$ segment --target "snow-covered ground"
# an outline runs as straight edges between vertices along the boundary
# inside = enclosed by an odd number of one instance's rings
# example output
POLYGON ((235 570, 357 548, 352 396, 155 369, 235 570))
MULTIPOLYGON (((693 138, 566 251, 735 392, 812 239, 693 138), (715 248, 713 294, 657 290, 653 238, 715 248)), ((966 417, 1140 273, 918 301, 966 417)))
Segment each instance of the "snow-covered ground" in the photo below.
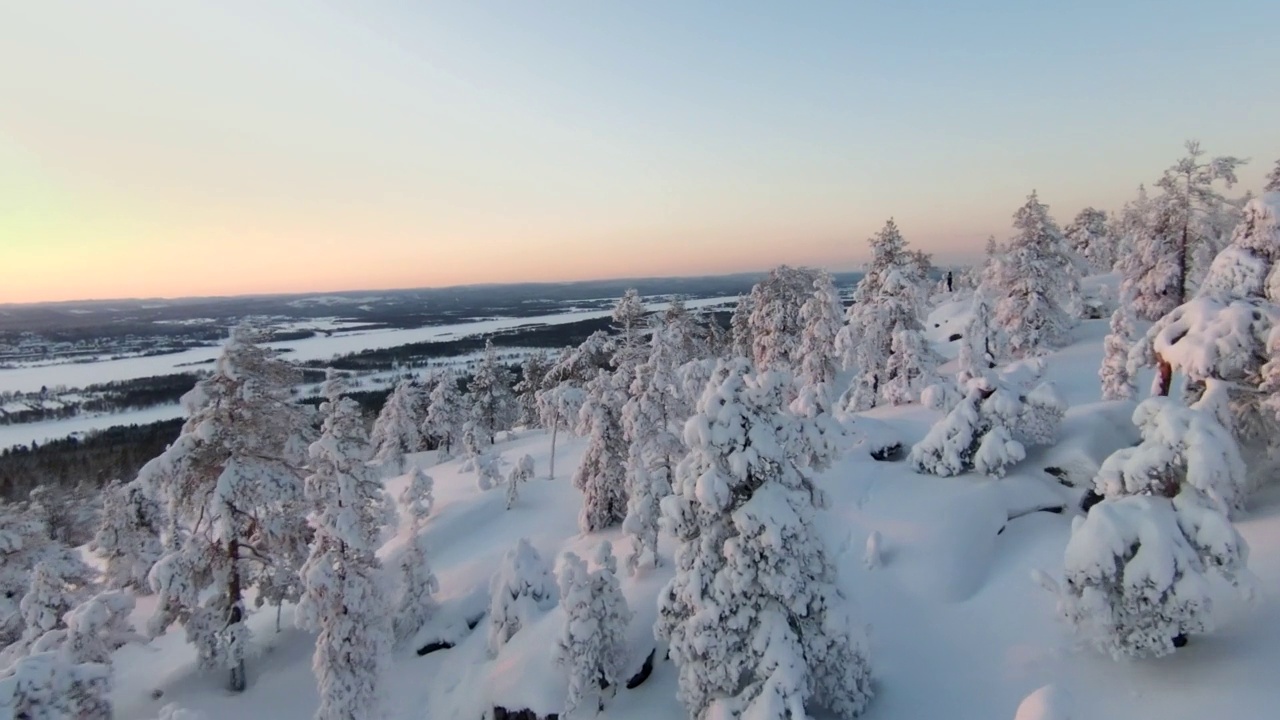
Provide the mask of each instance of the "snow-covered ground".
MULTIPOLYGON (((297 361, 322 360, 363 350, 391 348, 407 344, 451 340, 532 325, 555 325, 608 316, 612 310, 581 312, 569 312, 523 318, 496 318, 482 321, 408 329, 394 329, 344 333, 273 343, 271 347, 287 351, 289 359, 297 361)), ((51 365, 34 365, 0 370, 0 392, 37 392, 42 387, 83 387, 87 385, 192 371, 192 365, 211 361, 218 356, 221 347, 206 347, 166 355, 51 365)), ((737 298, 708 298, 686 302, 686 306, 692 309, 715 307, 735 302, 737 298)), ((646 304, 648 310, 659 311, 669 308, 670 302, 646 304)))
MULTIPOLYGON (((817 480, 833 500, 817 519, 857 615, 869 625, 878 694, 865 716, 869 720, 997 720, 1038 717, 1036 707, 1069 711, 1056 717, 1120 720, 1276 717, 1280 689, 1273 678, 1280 661, 1280 486, 1258 493, 1237 526, 1253 548, 1249 564, 1258 578, 1259 598, 1249 605, 1223 587, 1215 607, 1222 626, 1171 656, 1157 660, 1117 662, 1080 645, 1056 616, 1055 599, 1031 578, 1035 569, 1059 577, 1078 493, 1042 470, 1050 465, 1066 469, 1072 477, 1088 477, 1110 452, 1135 440, 1127 402, 1101 402, 1097 376, 1106 321, 1088 321, 1075 329, 1075 343, 1049 357, 1044 375, 1071 405, 1058 445, 1035 449, 1002 480, 972 475, 944 478, 914 474, 905 462, 879 463, 857 448, 817 480), (865 564, 867 540, 875 532, 879 563, 865 564), (1068 507, 1063 514, 1027 511, 1056 504, 1068 507)), ((432 453, 412 457, 435 478, 436 506, 426 524, 443 605, 439 619, 422 634, 461 637, 457 647, 420 657, 408 650, 395 655, 385 695, 395 718, 478 718, 492 704, 556 713, 565 693, 565 678, 549 657, 564 614, 557 608, 517 634, 496 661, 487 657, 483 624, 467 635, 464 622, 487 608, 489 580, 504 553, 523 536, 549 561, 570 550, 586 556, 602 540, 612 540, 620 556, 630 545, 619 531, 582 535, 575 522, 582 499, 569 481, 586 441, 559 435, 555 479, 547 479, 550 442, 545 431, 529 431, 498 443, 505 462, 531 453, 539 476, 523 487, 517 506, 507 511, 502 490, 480 491, 456 461, 435 465, 432 453)), ((223 673, 199 671, 180 631, 118 651, 115 657, 117 718, 155 718, 160 707, 172 702, 214 718, 306 719, 313 715, 318 700, 311 669, 312 635, 291 628, 286 607, 284 630, 276 634, 274 611, 262 611, 252 618, 259 655, 251 660, 249 689, 238 696, 223 691, 223 673)), ((646 683, 633 690, 620 689, 600 717, 623 720, 687 717, 677 700, 674 668, 661 660, 646 683)), ((649 574, 622 578, 624 593, 636 615, 629 628, 631 673, 652 649, 656 594, 671 574, 669 539, 660 546, 666 565, 649 574)), ((921 438, 938 414, 916 406, 871 411, 909 444, 921 438)), ((934 339, 947 354, 946 329, 962 321, 963 309, 941 306, 934 339)), ((384 556, 406 541, 404 529, 383 548, 384 556)), ((394 497, 407 480, 403 476, 387 481, 394 497)), ((139 616, 151 611, 150 599, 139 602, 139 616)))

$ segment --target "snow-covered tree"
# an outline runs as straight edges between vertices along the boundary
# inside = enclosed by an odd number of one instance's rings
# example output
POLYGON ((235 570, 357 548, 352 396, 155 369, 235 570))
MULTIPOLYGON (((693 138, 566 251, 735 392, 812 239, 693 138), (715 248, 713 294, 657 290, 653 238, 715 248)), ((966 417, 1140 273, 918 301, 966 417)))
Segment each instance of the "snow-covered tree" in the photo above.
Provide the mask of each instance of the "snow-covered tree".
POLYGON ((464 398, 459 389, 458 381, 451 370, 445 369, 439 376, 429 396, 429 406, 423 425, 424 435, 434 439, 439 449, 439 460, 446 461, 460 448, 462 428, 467 416, 467 409, 464 398))
POLYGON ((160 598, 150 629, 157 634, 176 621, 183 624, 203 666, 229 668, 232 691, 244 690, 249 634, 244 596, 247 589, 255 589, 258 602, 278 603, 299 597, 298 571, 305 557, 309 538, 303 493, 303 452, 312 431, 302 410, 292 402, 292 387, 301 379, 298 370, 254 342, 254 332, 244 326, 234 330, 210 376, 200 381, 182 400, 189 416, 178 439, 161 455, 147 464, 138 475, 167 505, 167 514, 179 537, 152 570, 150 581, 160 598))
POLYGON ((557 588, 547 564, 527 540, 522 538, 515 547, 507 552, 491 583, 491 597, 489 613, 488 646, 490 654, 496 657, 502 647, 526 624, 555 606, 557 601, 557 588))
POLYGON ((24 630, 20 643, 28 647, 46 633, 62 627, 64 615, 88 596, 88 569, 75 563, 48 561, 40 561, 32 571, 29 586, 19 602, 19 609, 22 615, 24 630))
POLYGON ((1111 271, 1116 262, 1116 242, 1110 231, 1107 214, 1103 211, 1092 207, 1088 207, 1081 210, 1065 229, 1064 233, 1070 250, 1087 262, 1092 272, 1099 273, 1111 271))
POLYGON ((373 461, 392 475, 397 475, 404 471, 404 457, 409 454, 419 452, 424 449, 425 444, 422 432, 423 418, 418 417, 418 387, 408 378, 401 380, 387 398, 374 424, 370 438, 374 451, 373 461))
POLYGON ((593 532, 622 523, 625 517, 627 501, 625 463, 627 455, 627 446, 621 423, 621 410, 625 400, 625 393, 618 386, 618 377, 600 370, 597 377, 587 385, 585 401, 580 411, 578 435, 588 437, 589 443, 573 479, 573 486, 584 493, 583 507, 579 517, 579 527, 584 532, 593 532))
POLYGON ((1067 406, 1050 383, 1043 383, 1025 394, 997 378, 988 376, 970 381, 964 398, 933 426, 923 439, 912 448, 908 460, 916 472, 945 476, 959 475, 970 470, 997 477, 1003 476, 1007 467, 1024 459, 1026 446, 1052 444, 1056 436, 1067 406))
POLYGON ((836 339, 843 325, 843 308, 831 274, 824 271, 819 271, 813 285, 813 293, 800 310, 801 333, 799 351, 801 359, 797 380, 800 387, 815 386, 815 391, 830 397, 840 365, 836 352, 836 339))
POLYGON ((572 430, 577 428, 577 421, 581 408, 586 400, 586 394, 583 389, 573 384, 566 382, 540 392, 537 396, 541 421, 544 427, 550 427, 552 431, 548 475, 549 480, 555 478, 556 441, 561 427, 572 430))
POLYGON ((382 583, 381 564, 376 555, 380 535, 392 512, 377 473, 368 463, 372 453, 357 403, 341 395, 341 386, 331 386, 321 411, 325 416, 321 437, 310 448, 312 472, 305 480, 306 496, 313 508, 309 521, 315 530, 309 556, 300 573, 303 587, 296 620, 301 628, 319 631, 313 661, 320 698, 316 720, 335 720, 359 717, 380 717, 380 686, 391 644, 390 609, 382 583))
POLYGON ((612 316, 613 329, 617 333, 615 353, 613 359, 614 366, 625 374, 629 374, 637 363, 642 362, 645 354, 644 348, 645 318, 646 310, 642 299, 635 288, 629 288, 615 305, 612 316))
POLYGON ((520 484, 527 482, 533 478, 534 472, 534 461, 530 455, 526 454, 520 457, 511 469, 507 477, 507 509, 511 509, 518 500, 520 484))
POLYGON ((995 360, 999 353, 999 337, 993 324, 991 306, 984 289, 980 287, 974 293, 971 308, 971 316, 965 327, 958 356, 959 371, 956 378, 962 386, 966 386, 970 380, 985 376, 988 371, 995 367, 995 360))
POLYGON ((521 378, 514 388, 519 409, 517 423, 529 428, 540 427, 541 419, 537 401, 537 393, 543 389, 544 380, 551 366, 550 361, 545 350, 541 349, 527 355, 521 367, 521 378))
POLYGON ((569 684, 565 707, 566 715, 570 716, 592 696, 597 698, 597 711, 604 711, 604 698, 599 694, 606 689, 616 689, 627 660, 626 645, 627 627, 634 614, 629 610, 616 575, 618 565, 607 540, 599 546, 595 560, 596 570, 589 570, 585 562, 571 551, 563 556, 559 577, 560 603, 565 612, 565 623, 556 647, 555 660, 568 670, 569 684))
POLYGON ((134 599, 126 592, 112 591, 96 595, 65 614, 65 627, 45 632, 31 647, 31 652, 0 672, 0 717, 39 720, 55 720, 63 718, 108 718, 113 715, 110 701, 111 679, 111 652, 138 637, 129 624, 129 618, 134 608, 134 599))
POLYGON ((1128 400, 1136 394, 1135 380, 1129 370, 1128 355, 1135 335, 1130 303, 1122 301, 1113 313, 1110 322, 1110 331, 1104 340, 1104 359, 1099 372, 1102 388, 1102 396, 1104 400, 1128 400))
POLYGON ((508 429, 514 424, 517 412, 510 371, 499 360, 491 339, 486 341, 484 356, 473 374, 468 390, 472 404, 470 416, 476 427, 478 437, 484 445, 493 445, 498 431, 508 429))
POLYGON ((1247 545, 1229 521, 1218 511, 1199 504, 1193 496, 1181 494, 1171 499, 1162 496, 1138 495, 1106 499, 1091 508, 1086 517, 1076 517, 1064 559, 1064 584, 1059 593, 1059 609, 1066 619, 1098 648, 1118 659, 1124 657, 1160 656, 1172 653, 1185 635, 1212 629, 1212 595, 1207 577, 1211 572, 1238 583, 1247 559, 1247 545))
POLYGON ((1125 278, 1124 288, 1133 298, 1135 311, 1142 319, 1155 320, 1191 297, 1209 261, 1223 247, 1229 227, 1224 227, 1225 207, 1229 203, 1216 187, 1220 184, 1230 189, 1237 181, 1236 170, 1245 161, 1229 156, 1206 158, 1197 141, 1188 141, 1186 145, 1186 155, 1165 171, 1157 184, 1162 192, 1158 197, 1136 203, 1132 211, 1144 215, 1141 220, 1133 219, 1133 248, 1123 266, 1125 278))
POLYGON ((434 616, 438 606, 433 596, 438 590, 438 581, 431 568, 429 560, 429 550, 423 526, 433 507, 433 479, 420 469, 416 469, 398 499, 411 518, 410 537, 399 557, 398 566, 400 580, 395 608, 394 633, 398 643, 409 642, 434 616))
POLYGON ((1104 498, 1139 494, 1169 497, 1188 491, 1203 497, 1206 505, 1215 507, 1224 514, 1231 514, 1241 509, 1249 489, 1245 466, 1235 441, 1218 419, 1210 395, 1208 401, 1189 407, 1168 397, 1151 397, 1139 404, 1133 413, 1133 422, 1138 427, 1142 440, 1138 445, 1119 449, 1104 461, 1094 481, 1094 490, 1104 498))
POLYGON ((1007 349, 1012 356, 1022 358, 1039 354, 1060 344, 1066 339, 1072 321, 1063 304, 1064 299, 1079 293, 1079 276, 1068 255, 1065 239, 1048 212, 1048 206, 1039 201, 1037 194, 1033 191, 1024 205, 1014 215, 1015 236, 1010 239, 1007 250, 990 291, 1000 298, 995 308, 995 321, 1007 339, 1007 349))
POLYGON ((869 668, 861 630, 850 621, 849 602, 837 591, 834 567, 813 528, 814 508, 824 497, 789 457, 778 431, 789 422, 780 407, 782 374, 753 372, 748 360, 721 362, 684 431, 690 451, 678 468, 674 494, 662 500, 664 520, 679 544, 676 575, 660 594, 657 636, 666 641, 679 673, 679 697, 695 718, 726 717, 777 718, 804 717, 807 709, 821 707, 840 717, 853 717, 863 709, 871 697, 869 668))
POLYGON ((814 284, 817 279, 817 271, 807 268, 794 268, 783 265, 770 271, 769 275, 752 288, 748 321, 752 343, 750 357, 761 367, 769 367, 794 373, 800 363, 800 347, 802 324, 801 309, 814 293, 814 284))
POLYGON ((935 380, 936 354, 929 346, 919 330, 899 327, 892 335, 891 353, 885 365, 885 371, 888 378, 883 387, 883 398, 891 405, 911 404, 919 400, 921 391, 935 380))
POLYGON ((629 445, 625 465, 627 509, 622 529, 632 537, 632 551, 626 558, 627 571, 633 573, 641 567, 653 567, 660 563, 657 548, 661 498, 669 494, 675 467, 685 450, 677 432, 678 425, 686 417, 677 370, 680 352, 679 337, 672 327, 656 328, 651 338, 648 358, 636 368, 629 399, 622 408, 621 420, 624 439, 629 445))
POLYGON ((1266 177, 1266 183, 1264 186, 1264 192, 1280 192, 1280 160, 1277 160, 1274 167, 1266 177))
POLYGON ((21 600, 30 588, 32 572, 37 565, 43 562, 52 565, 58 574, 65 577, 90 577, 90 571, 79 560, 74 552, 51 539, 47 526, 41 517, 22 504, 11 504, 0 500, 0 649, 18 640, 24 633, 24 617, 20 607, 21 600))
POLYGON ((148 591, 147 578, 149 572, 164 551, 160 541, 163 522, 161 507, 145 490, 139 482, 135 481, 124 485, 112 485, 105 490, 101 522, 88 549, 104 561, 103 573, 106 583, 113 588, 126 588, 138 591, 148 591))
POLYGON ((730 347, 731 355, 750 358, 754 353, 754 339, 752 335, 751 318, 754 311, 754 299, 751 293, 738 297, 735 307, 730 319, 730 347))

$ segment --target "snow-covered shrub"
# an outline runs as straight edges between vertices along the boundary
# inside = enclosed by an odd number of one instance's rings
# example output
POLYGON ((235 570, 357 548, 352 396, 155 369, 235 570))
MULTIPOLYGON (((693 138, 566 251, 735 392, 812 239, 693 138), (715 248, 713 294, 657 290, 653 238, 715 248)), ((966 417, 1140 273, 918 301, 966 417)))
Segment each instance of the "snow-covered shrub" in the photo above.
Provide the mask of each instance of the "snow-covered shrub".
POLYGON ((1133 376, 1129 370, 1128 355, 1134 339, 1134 330, 1130 304, 1122 301, 1111 316, 1109 333, 1104 340, 1104 359, 1099 371, 1102 388, 1102 396, 1104 400, 1128 400, 1136 394, 1136 387, 1133 376))
POLYGON ((669 643, 670 656, 678 667, 679 697, 693 716, 781 718, 802 716, 806 708, 822 707, 843 718, 859 714, 871 698, 870 673, 862 632, 849 617, 850 603, 835 586, 835 569, 813 527, 814 508, 822 496, 787 453, 785 439, 777 432, 788 424, 781 406, 780 373, 753 373, 749 361, 739 359, 720 363, 684 430, 690 452, 678 467, 674 493, 662 501, 664 523, 678 542, 675 576, 660 594, 656 635, 669 643))
POLYGON ((593 532, 619 524, 625 519, 627 503, 625 467, 628 450, 621 422, 621 411, 626 397, 617 385, 617 376, 601 370, 588 385, 586 401, 580 410, 578 434, 588 437, 589 443, 573 479, 573 486, 584 493, 583 507, 579 516, 579 527, 584 532, 593 532))
POLYGON ((1197 502, 1194 495, 1180 494, 1176 498, 1142 495, 1108 498, 1093 507, 1085 517, 1076 517, 1064 559, 1064 584, 1059 593, 1059 609, 1066 619, 1100 650, 1116 657, 1162 656, 1175 651, 1174 638, 1212 629, 1211 595, 1206 576, 1210 570, 1236 583, 1247 561, 1247 545, 1224 515, 1197 502))
POLYGON ((1027 445, 1047 445, 1055 441, 1066 407, 1051 384, 1043 383, 1023 395, 1010 385, 992 378, 971 381, 965 396, 912 448, 908 460, 917 472, 946 476, 958 475, 972 469, 996 477, 1003 476, 1007 467, 1023 460, 1027 445))
POLYGON ((433 479, 416 467, 411 480, 398 499, 411 517, 410 539, 398 558, 399 586, 395 609, 394 632, 397 642, 402 643, 409 641, 432 619, 437 608, 434 595, 438 590, 438 581, 431 568, 427 542, 423 526, 433 507, 433 479))
POLYGON ((1106 498, 1141 494, 1171 497, 1179 493, 1185 484, 1202 494, 1224 514, 1233 513, 1242 507, 1248 489, 1246 471, 1235 441, 1208 408, 1186 406, 1168 397, 1152 397, 1140 403, 1133 413, 1133 421, 1140 431, 1142 441, 1138 446, 1119 449, 1104 461, 1094 482, 1096 492, 1106 498))
POLYGON ((548 611, 556 605, 557 589, 548 566, 527 539, 522 538, 515 547, 506 553, 498 570, 492 579, 487 642, 490 654, 496 656, 502 647, 527 623, 537 616, 548 611))
POLYGON ((559 575, 560 604, 565 613, 565 623, 555 650, 556 662, 568 669, 569 683, 565 709, 570 716, 589 698, 596 695, 598 712, 603 710, 604 698, 598 695, 605 689, 616 689, 627 660, 626 644, 627 626, 634 614, 629 610, 616 575, 618 565, 607 540, 600 545, 595 560, 596 570, 589 570, 585 562, 572 552, 564 554, 559 575))
POLYGON ((965 396, 955 382, 943 379, 928 386, 921 392, 921 404, 927 408, 945 413, 950 413, 965 396))
POLYGON ((530 455, 526 454, 520 457, 510 471, 507 478, 507 509, 511 509, 518 500, 520 484, 529 481, 534 476, 534 461, 530 455))

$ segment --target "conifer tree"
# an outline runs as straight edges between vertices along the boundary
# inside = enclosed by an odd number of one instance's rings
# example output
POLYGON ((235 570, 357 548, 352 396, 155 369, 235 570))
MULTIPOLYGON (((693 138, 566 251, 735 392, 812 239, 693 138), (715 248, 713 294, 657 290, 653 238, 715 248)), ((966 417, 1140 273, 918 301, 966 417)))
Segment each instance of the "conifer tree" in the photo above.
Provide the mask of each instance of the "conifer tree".
POLYGON ((862 712, 871 696, 870 674, 861 631, 850 622, 849 603, 835 587, 835 569, 813 528, 812 514, 823 496, 785 452, 786 440, 775 433, 787 425, 780 406, 783 376, 773 373, 754 374, 749 362, 739 359, 719 365, 684 433, 691 452, 679 466, 674 494, 663 501, 663 515, 678 543, 676 575, 660 595, 657 635, 669 643, 670 656, 678 668, 679 697, 694 717, 801 718, 811 707, 822 707, 842 718, 862 712))
POLYGON ((1062 286, 1079 282, 1066 251, 1065 242, 1059 229, 1048 213, 1048 207, 1039 201, 1037 194, 1033 191, 1024 205, 1014 215, 1015 236, 1011 238, 1001 273, 991 291, 1001 297, 996 306, 995 321, 1007 338, 1007 349, 1016 358, 1030 357, 1055 347, 1066 340, 1072 321, 1060 302, 1062 286))
POLYGON ((800 309, 800 319, 802 326, 799 350, 801 361, 797 379, 801 387, 812 386, 823 395, 830 397, 839 366, 835 352, 837 336, 842 326, 843 308, 832 277, 829 273, 821 271, 815 280, 813 294, 800 309))
POLYGON ((320 697, 316 720, 346 720, 356 717, 380 717, 380 687, 391 643, 390 606, 383 592, 380 562, 375 554, 382 528, 388 523, 391 509, 376 472, 367 464, 372 453, 357 403, 342 396, 343 387, 331 377, 321 411, 325 416, 321 437, 310 448, 312 472, 305 480, 306 497, 313 509, 309 519, 314 531, 309 557, 300 572, 303 588, 296 619, 301 628, 319 631, 313 661, 320 697))
POLYGON ((395 613, 394 634, 399 643, 409 642, 435 616, 437 605, 434 596, 438 589, 438 581, 431 568, 426 534, 423 527, 433 505, 433 479, 416 467, 410 480, 398 498, 411 517, 410 538, 399 556, 398 567, 400 579, 395 613))
POLYGON ((1092 272, 1109 272, 1115 264, 1116 260, 1115 238, 1111 235, 1106 213, 1093 207, 1086 207, 1079 212, 1074 219, 1065 229, 1064 234, 1070 250, 1086 262, 1092 272))
POLYGON ((485 446, 494 444, 497 432, 511 427, 515 420, 516 408, 510 372, 499 360, 491 339, 486 341, 485 354, 475 370, 468 388, 472 403, 470 418, 475 424, 478 440, 485 446))
POLYGON ((598 713, 604 710, 604 697, 600 694, 607 689, 617 690, 626 660, 626 631, 633 614, 628 608, 616 576, 617 563, 608 541, 600 543, 595 560, 596 570, 589 570, 585 562, 572 552, 564 554, 559 575, 560 603, 565 612, 565 624, 556 647, 556 661, 568 669, 569 685, 565 708, 566 715, 571 716, 590 696, 596 695, 598 713))
POLYGON ((795 373, 801 361, 799 350, 802 323, 800 311, 812 295, 817 272, 808 268, 794 268, 783 265, 770 271, 769 275, 752 288, 748 321, 752 343, 749 357, 759 366, 795 373))
POLYGON ((644 337, 646 309, 636 288, 629 288, 616 304, 612 315, 613 329, 617 333, 616 350, 613 360, 614 367, 626 374, 630 373, 634 366, 643 360, 644 352, 644 337))
POLYGON ((1264 192, 1280 192, 1280 158, 1275 162, 1275 166, 1266 177, 1266 183, 1264 187, 1264 192))
POLYGON ((244 596, 247 589, 256 589, 260 599, 278 601, 298 598, 297 570, 301 567, 311 533, 306 524, 301 450, 310 431, 305 417, 292 401, 292 387, 301 379, 298 371, 255 343, 253 330, 242 326, 233 331, 212 373, 182 399, 189 416, 178 439, 139 473, 142 481, 156 488, 178 537, 152 570, 150 583, 161 598, 150 626, 156 635, 175 622, 182 623, 204 666, 229 668, 231 690, 243 691, 249 637, 244 596))
POLYGON ((458 382, 452 371, 446 370, 441 373, 430 394, 429 408, 424 422, 423 429, 426 436, 434 439, 439 449, 439 458, 442 462, 448 459, 460 449, 463 425, 467 415, 463 397, 459 390, 458 382))
POLYGON ((579 527, 584 532, 593 532, 622 523, 625 517, 627 502, 625 470, 627 447, 621 424, 621 411, 626 396, 618 384, 618 376, 604 371, 599 371, 596 378, 587 385, 585 401, 580 412, 578 434, 589 438, 589 443, 580 465, 573 478, 573 486, 584 493, 583 507, 579 517, 579 527))
POLYGON ((107 585, 114 589, 127 589, 148 592, 147 576, 164 551, 160 541, 163 520, 161 507, 136 480, 127 484, 110 486, 105 493, 101 523, 88 548, 105 561, 104 574, 107 585))
POLYGON ((1102 396, 1104 400, 1128 400, 1136 394, 1136 386, 1129 369, 1128 357, 1130 348, 1134 340, 1134 329, 1129 302, 1122 300, 1112 315, 1110 322, 1110 332, 1104 340, 1104 360, 1099 372, 1102 388, 1102 396))
POLYGON ((516 394, 519 410, 517 423, 526 427, 533 428, 541 427, 541 417, 537 401, 537 394, 543 387, 544 380, 550 368, 550 363, 545 350, 540 349, 526 356, 521 369, 521 379, 513 389, 516 394))
POLYGON ((969 381, 983 376, 991 369, 995 367, 995 359, 998 354, 999 339, 994 328, 990 304, 983 287, 979 287, 975 292, 971 308, 971 317, 965 327, 958 358, 959 368, 957 379, 962 387, 967 385, 969 381))
POLYGON ((507 552, 497 572, 492 579, 489 615, 488 646, 490 655, 496 657, 504 645, 521 629, 538 616, 553 608, 557 601, 557 587, 544 560, 526 539, 522 538, 513 549, 507 552))
POLYGON ((417 387, 408 379, 402 379, 388 397, 374 424, 370 440, 374 450, 373 461, 394 476, 404 471, 405 455, 422 451, 424 444, 422 429, 423 419, 417 416, 417 387))
POLYGON ((507 478, 507 509, 511 509, 518 500, 520 484, 527 482, 532 479, 534 472, 534 461, 530 455, 526 454, 521 456, 512 468, 507 478))

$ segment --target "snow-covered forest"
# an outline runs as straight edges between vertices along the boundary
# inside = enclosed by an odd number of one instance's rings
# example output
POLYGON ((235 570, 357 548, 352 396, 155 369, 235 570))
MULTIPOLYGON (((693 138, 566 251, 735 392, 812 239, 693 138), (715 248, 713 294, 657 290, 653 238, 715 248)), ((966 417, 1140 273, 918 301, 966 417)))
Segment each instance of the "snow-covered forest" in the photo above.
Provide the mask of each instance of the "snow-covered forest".
POLYGON ((778 266, 738 301, 728 328, 678 302, 653 314, 633 290, 617 300, 610 331, 508 368, 491 345, 467 377, 445 370, 403 376, 376 418, 363 416, 340 371, 329 370, 319 407, 296 401, 300 371, 248 324, 230 334, 212 371, 184 396, 182 434, 136 475, 108 488, 92 542, 71 548, 54 538, 40 494, 0 508, 0 720, 71 718, 347 720, 358 718, 795 720, 856 717, 1005 719, 1270 717, 1280 697, 1272 678, 1280 662, 1280 368, 1280 161, 1263 189, 1237 186, 1239 158, 1209 155, 1193 141, 1180 159, 1121 207, 1055 218, 1047 199, 1032 190, 973 267, 941 271, 892 218, 870 240, 864 278, 843 289, 821 268, 778 266))

